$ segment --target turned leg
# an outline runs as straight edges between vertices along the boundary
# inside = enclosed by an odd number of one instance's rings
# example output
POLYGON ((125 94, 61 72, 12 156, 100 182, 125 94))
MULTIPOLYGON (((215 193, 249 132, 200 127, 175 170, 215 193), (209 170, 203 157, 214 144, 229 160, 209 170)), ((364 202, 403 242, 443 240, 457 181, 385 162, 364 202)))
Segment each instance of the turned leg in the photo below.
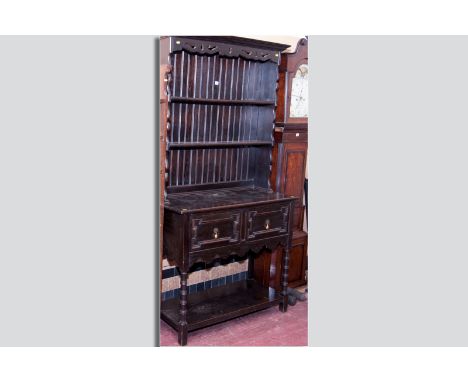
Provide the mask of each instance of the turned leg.
POLYGON ((284 250, 283 264, 282 279, 281 284, 282 288, 281 292, 282 300, 279 307, 281 312, 286 312, 288 307, 288 280, 289 258, 289 246, 287 246, 284 250))
POLYGON ((187 326, 187 298, 188 290, 187 286, 188 272, 180 272, 180 286, 179 311, 179 319, 178 340, 179 344, 183 346, 187 344, 187 333, 188 335, 187 326))

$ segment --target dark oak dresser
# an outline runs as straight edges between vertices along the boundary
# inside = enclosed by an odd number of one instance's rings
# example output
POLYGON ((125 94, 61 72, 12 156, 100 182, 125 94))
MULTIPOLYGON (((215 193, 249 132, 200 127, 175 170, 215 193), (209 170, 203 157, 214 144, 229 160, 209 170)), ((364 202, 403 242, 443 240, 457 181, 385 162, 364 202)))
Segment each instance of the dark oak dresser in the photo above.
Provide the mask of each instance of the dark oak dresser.
POLYGON ((164 255, 171 264, 177 266, 180 276, 180 298, 163 301, 161 305, 161 318, 177 331, 180 346, 187 343, 188 332, 276 305, 285 313, 288 305, 287 293, 289 252, 292 240, 293 212, 297 198, 272 191, 270 183, 279 57, 287 45, 236 37, 179 37, 161 38, 161 56, 167 65, 163 81, 165 85, 165 132, 161 136, 165 141, 165 174, 163 245, 164 255), (247 279, 189 295, 187 285, 188 276, 196 263, 210 264, 217 260, 227 258, 248 259, 248 275, 247 279), (253 276, 255 258, 263 251, 273 251, 279 246, 283 248, 281 290, 277 291, 256 281, 253 276))

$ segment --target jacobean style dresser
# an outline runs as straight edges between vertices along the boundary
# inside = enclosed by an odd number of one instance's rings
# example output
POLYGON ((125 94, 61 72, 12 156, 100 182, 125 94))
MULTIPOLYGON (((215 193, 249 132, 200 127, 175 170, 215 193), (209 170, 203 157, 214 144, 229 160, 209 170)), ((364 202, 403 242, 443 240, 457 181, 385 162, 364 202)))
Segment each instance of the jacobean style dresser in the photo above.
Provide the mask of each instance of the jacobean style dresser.
POLYGON ((279 304, 281 312, 287 311, 288 264, 292 238, 293 214, 296 198, 272 191, 270 182, 278 71, 281 52, 289 46, 270 42, 236 37, 176 37, 161 38, 161 55, 167 69, 162 80, 166 99, 163 116, 166 129, 161 136, 165 148, 163 251, 169 262, 177 267, 180 274, 180 298, 163 301, 161 305, 161 318, 178 332, 179 345, 187 344, 188 332, 279 304), (249 267, 247 279, 188 295, 187 281, 192 268, 199 262, 211 265, 214 261, 232 256, 238 260, 247 258, 249 267), (253 274, 255 260, 262 251, 273 251, 278 247, 283 248, 281 290, 277 291, 256 281, 253 274))

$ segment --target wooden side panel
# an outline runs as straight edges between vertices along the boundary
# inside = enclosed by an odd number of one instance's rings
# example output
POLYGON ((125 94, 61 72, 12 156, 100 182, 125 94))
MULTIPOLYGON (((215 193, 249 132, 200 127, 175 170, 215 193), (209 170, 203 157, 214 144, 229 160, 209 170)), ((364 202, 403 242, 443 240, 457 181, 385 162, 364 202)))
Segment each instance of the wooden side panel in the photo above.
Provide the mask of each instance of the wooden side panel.
POLYGON ((280 192, 281 192, 288 196, 294 196, 298 198, 295 205, 293 229, 298 230, 302 230, 303 191, 305 175, 305 171, 307 156, 307 143, 284 143, 283 146, 284 153, 283 153, 282 176, 280 180, 280 192))
MULTIPOLYGON (((303 285, 307 283, 306 275, 307 263, 307 233, 303 232, 297 232, 293 237, 289 260, 288 281, 289 287, 293 288, 303 285)), ((260 259, 259 264, 257 264, 258 269, 269 267, 270 273, 269 286, 278 291, 282 290, 281 289, 280 277, 282 268, 283 250, 280 246, 271 255, 271 259, 266 258, 260 259), (268 260, 267 264, 260 262, 268 260)))
POLYGON ((272 252, 264 250, 256 256, 253 262, 253 278, 263 286, 268 287, 270 286, 270 267, 272 252))
POLYGON ((164 232, 163 241, 164 255, 171 263, 175 263, 179 265, 179 266, 183 264, 183 260, 185 234, 183 229, 184 225, 184 220, 185 216, 174 213, 166 210, 164 216, 164 232))
POLYGON ((306 145, 302 144, 285 144, 284 163, 284 169, 283 173, 285 174, 284 180, 284 193, 289 196, 293 196, 301 198, 303 193, 303 187, 305 175, 306 145))
POLYGON ((159 244, 160 280, 160 287, 162 291, 162 263, 164 255, 163 250, 164 203, 165 195, 166 150, 166 137, 167 127, 168 105, 168 100, 166 88, 170 71, 169 58, 169 38, 162 38, 160 41, 160 56, 159 79, 159 135, 159 183, 160 187, 159 198, 159 236, 160 240, 159 244))
POLYGON ((289 285, 293 287, 304 284, 306 282, 305 277, 305 271, 307 255, 307 238, 294 239, 293 242, 290 254, 289 273, 288 279, 289 281, 289 285))

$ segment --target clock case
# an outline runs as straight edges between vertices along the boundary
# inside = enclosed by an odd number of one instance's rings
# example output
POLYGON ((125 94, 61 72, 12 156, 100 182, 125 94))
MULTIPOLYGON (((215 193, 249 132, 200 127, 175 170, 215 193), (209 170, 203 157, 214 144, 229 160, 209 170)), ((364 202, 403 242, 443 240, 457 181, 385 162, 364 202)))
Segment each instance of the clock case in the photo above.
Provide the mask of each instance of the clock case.
POLYGON ((308 118, 306 117, 300 118, 290 117, 291 93, 293 80, 298 69, 303 64, 308 65, 308 52, 307 39, 303 38, 298 42, 295 53, 282 54, 279 70, 278 93, 276 116, 276 122, 275 126, 278 128, 289 128, 297 126, 307 129, 308 118))
MULTIPOLYGON (((308 236, 304 229, 304 215, 305 211, 304 198, 305 179, 308 143, 307 134, 308 118, 290 118, 291 92, 293 79, 299 67, 304 64, 308 65, 308 40, 304 38, 298 42, 296 49, 293 53, 283 53, 281 56, 277 94, 277 104, 274 134, 274 146, 272 152, 272 168, 270 182, 273 190, 297 198, 294 206, 292 246, 290 251, 288 277, 290 287, 297 287, 307 283, 307 252, 308 236)), ((281 282, 283 250, 279 249, 269 253, 263 253, 262 261, 257 261, 255 269, 256 278, 264 284, 279 290, 281 289, 281 282)))

